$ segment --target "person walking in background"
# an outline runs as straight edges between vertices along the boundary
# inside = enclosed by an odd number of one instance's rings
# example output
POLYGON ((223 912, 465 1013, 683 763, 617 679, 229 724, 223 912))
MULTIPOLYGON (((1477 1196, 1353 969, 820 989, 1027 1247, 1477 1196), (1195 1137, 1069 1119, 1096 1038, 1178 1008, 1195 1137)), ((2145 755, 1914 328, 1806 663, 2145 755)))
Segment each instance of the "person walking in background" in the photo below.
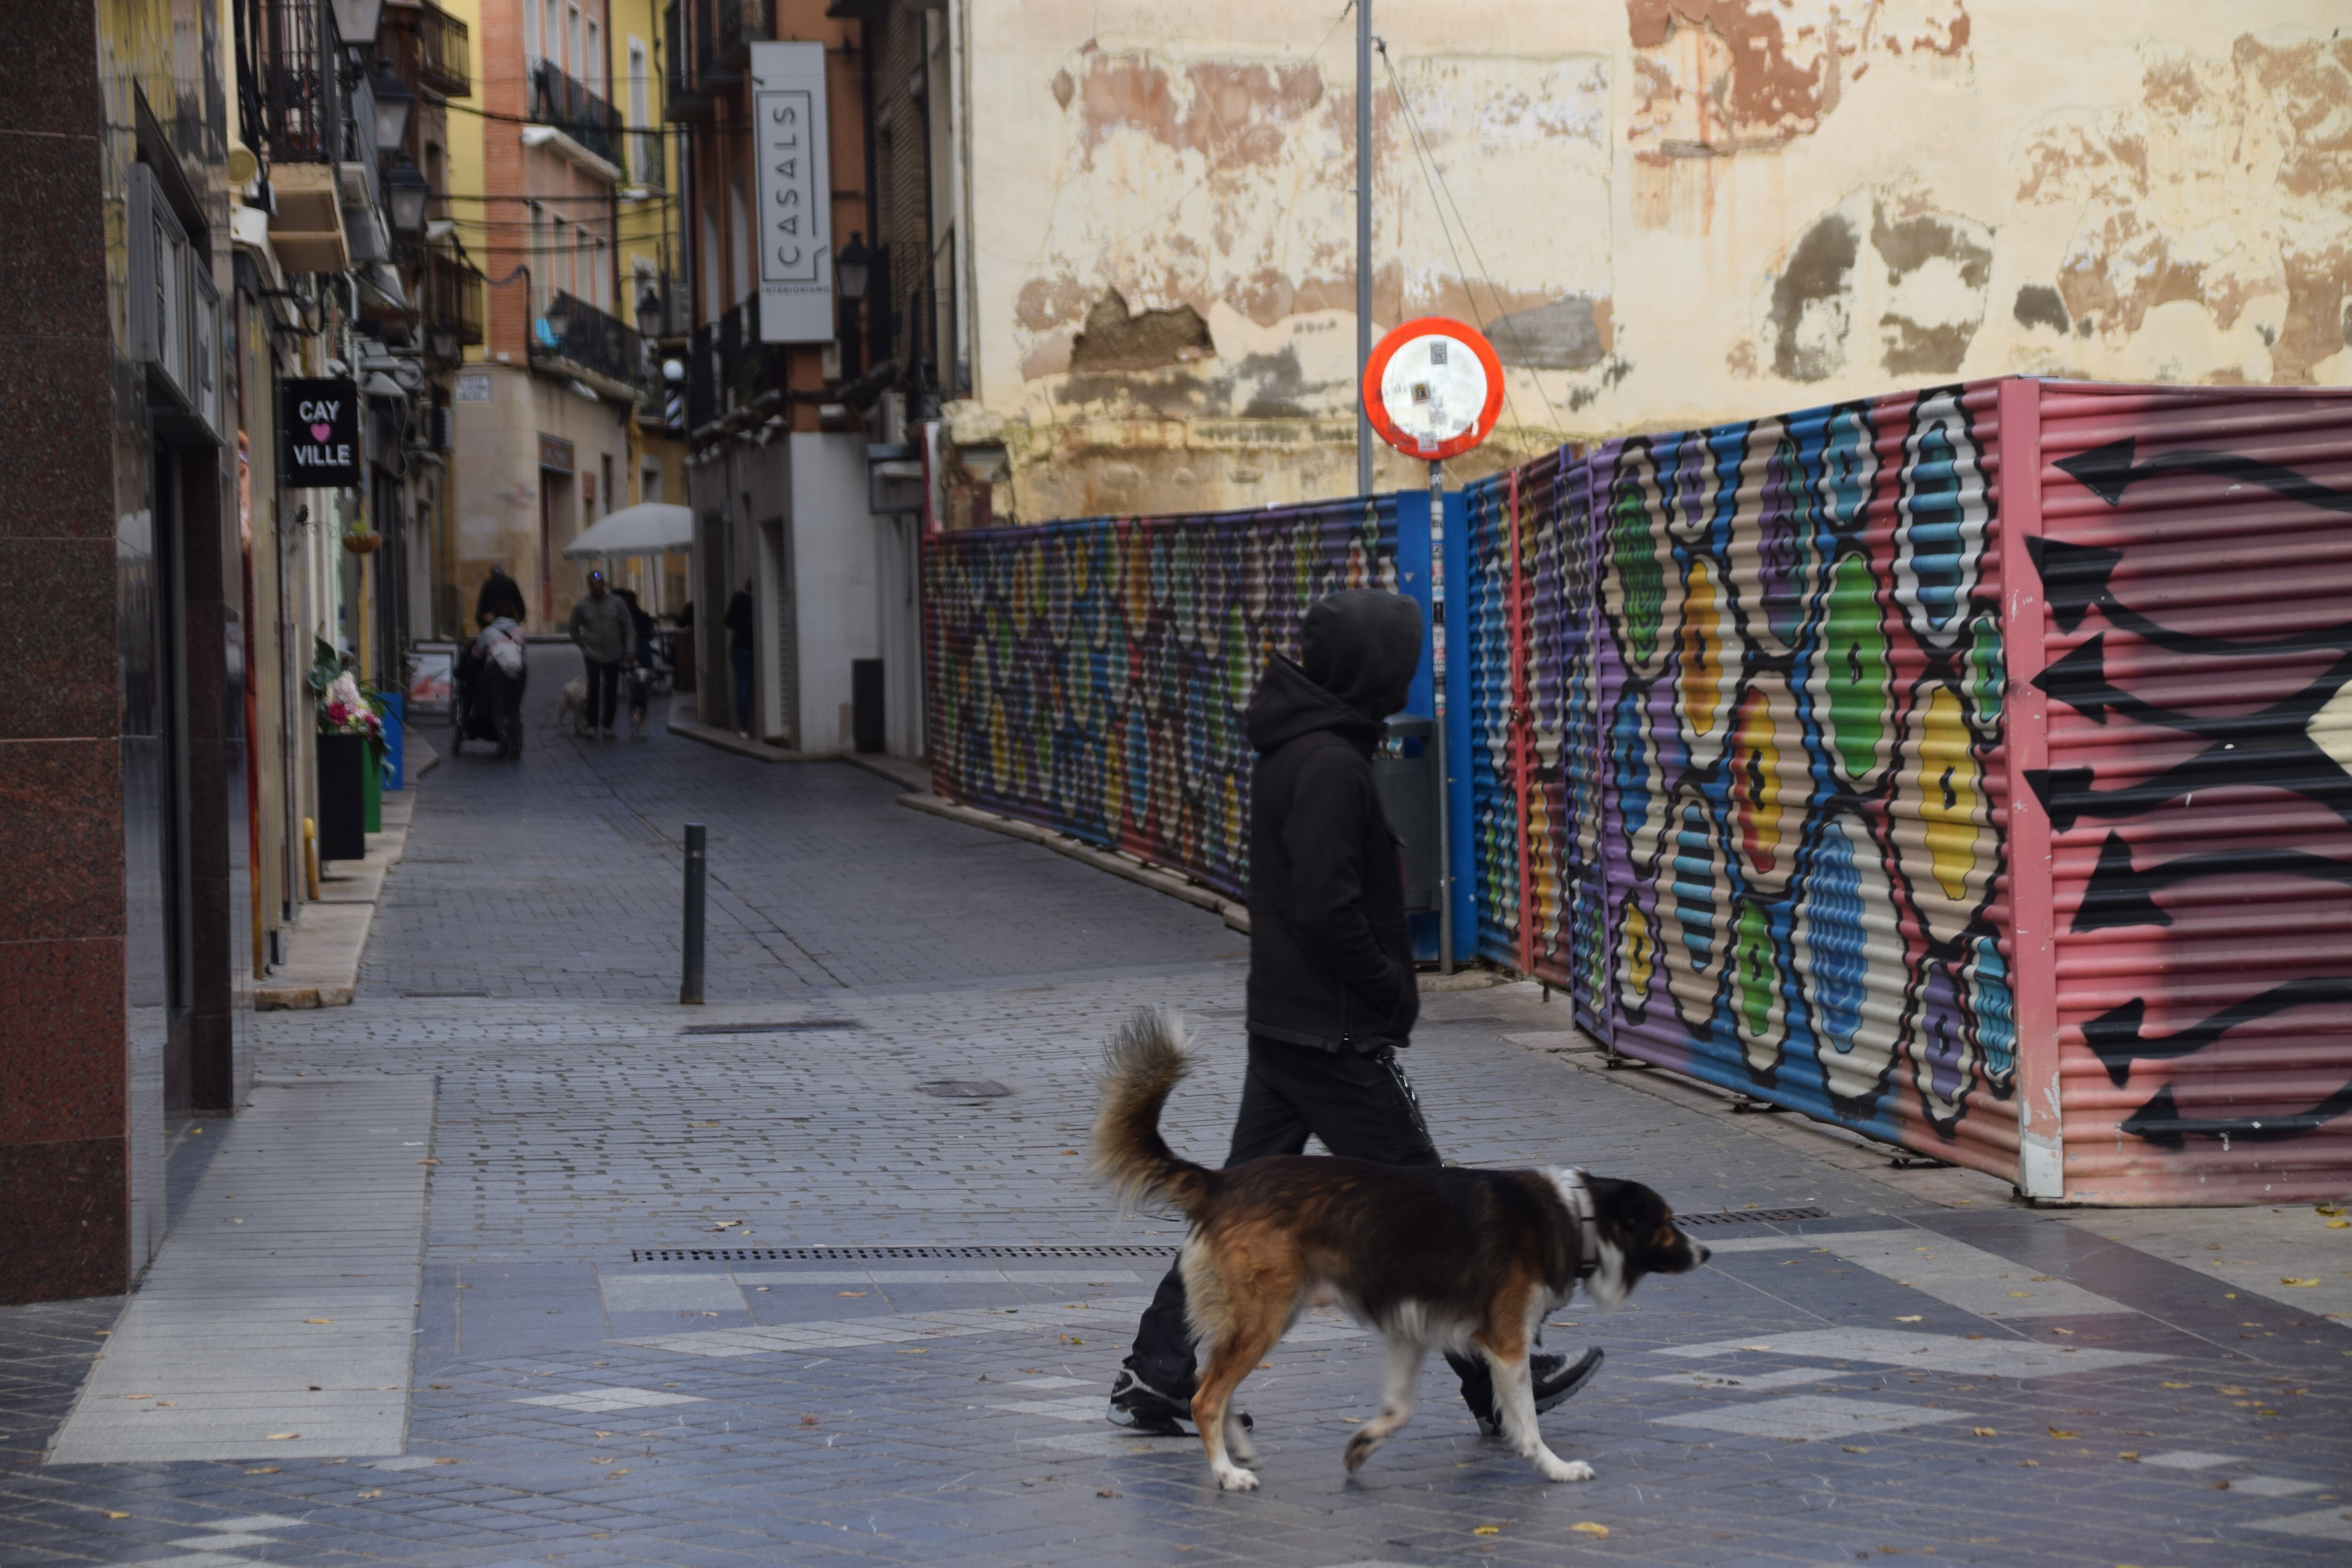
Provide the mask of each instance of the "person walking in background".
POLYGON ((480 625, 485 615, 494 618, 507 618, 520 624, 526 620, 528 612, 525 598, 520 584, 506 571, 502 564, 493 563, 478 595, 475 613, 476 624, 480 625))
POLYGON ((520 759, 523 748, 522 700, 527 688, 526 638, 516 619, 487 610, 478 614, 478 623, 483 628, 467 652, 479 683, 480 712, 497 741, 497 755, 502 759, 520 759))
POLYGON ((592 572, 588 578, 588 595, 573 605, 567 628, 586 662, 588 691, 587 721, 606 740, 612 739, 614 715, 619 698, 624 665, 631 658, 636 641, 636 629, 627 605, 610 593, 602 572, 592 572))
POLYGON ((724 615, 735 685, 735 711, 740 737, 749 738, 753 731, 751 722, 754 612, 750 580, 731 596, 724 615))
MULTIPOLYGON (((1299 661, 1271 655, 1245 716, 1248 739, 1257 753, 1250 794, 1250 964, 1246 986, 1247 1065, 1227 1165, 1303 1152, 1311 1134, 1333 1155, 1406 1167, 1443 1163, 1399 1058, 1419 1014, 1418 990, 1396 840, 1374 788, 1371 759, 1420 663, 1423 620, 1416 602, 1381 590, 1349 590, 1316 601, 1304 618, 1299 661)), ((1181 1273, 1171 1268, 1143 1317, 1109 1397, 1108 1420, 1145 1434, 1190 1434, 1196 1361, 1181 1273)), ((1556 1354, 1531 1357, 1536 1407, 1552 1409, 1591 1380, 1602 1357, 1596 1347, 1570 1366, 1556 1354)), ((1482 1433, 1500 1431, 1490 1373, 1483 1361, 1447 1352, 1482 1433)))

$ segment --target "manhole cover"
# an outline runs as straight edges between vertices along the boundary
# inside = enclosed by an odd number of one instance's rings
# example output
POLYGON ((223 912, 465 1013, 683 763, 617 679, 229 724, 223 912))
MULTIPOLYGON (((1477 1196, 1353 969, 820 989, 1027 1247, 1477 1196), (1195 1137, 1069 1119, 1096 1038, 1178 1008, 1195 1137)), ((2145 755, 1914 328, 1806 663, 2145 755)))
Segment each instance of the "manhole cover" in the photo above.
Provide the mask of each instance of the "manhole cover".
POLYGON ((695 1036, 770 1034, 776 1033, 860 1029, 865 1026, 861 1020, 844 1018, 814 1018, 798 1020, 730 1024, 689 1025, 680 1030, 681 1035, 695 1036))
POLYGON ((780 1262, 783 1261, 1059 1259, 1084 1260, 1135 1259, 1158 1260, 1173 1257, 1176 1247, 1119 1244, 1008 1245, 945 1246, 825 1246, 764 1247, 717 1247, 634 1248, 629 1255, 631 1262, 780 1262))
POLYGON ((924 1083, 917 1086, 921 1092, 941 1098, 970 1099, 996 1098, 1009 1096, 1013 1090, 994 1080, 983 1079, 949 1079, 924 1083))
POLYGON ((1828 1211, 1814 1205, 1780 1208, 1676 1214, 1674 1218, 1678 1226, 1737 1225, 1754 1223, 1779 1223, 1830 1217, 1828 1211))

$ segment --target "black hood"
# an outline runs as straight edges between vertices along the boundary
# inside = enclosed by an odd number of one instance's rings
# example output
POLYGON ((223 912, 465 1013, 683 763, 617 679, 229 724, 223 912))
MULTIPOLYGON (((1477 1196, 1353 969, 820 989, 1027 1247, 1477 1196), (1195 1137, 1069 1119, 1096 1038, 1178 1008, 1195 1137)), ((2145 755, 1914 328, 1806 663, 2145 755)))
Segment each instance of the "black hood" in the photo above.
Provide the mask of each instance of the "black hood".
POLYGON ((1303 625, 1299 665, 1310 679, 1362 716, 1381 722, 1402 709, 1421 658, 1422 614, 1417 601, 1381 590, 1349 590, 1328 595, 1310 605, 1303 625))
POLYGON ((1401 709, 1420 660, 1422 626, 1420 605, 1412 599, 1376 590, 1350 590, 1326 596, 1308 608, 1302 635, 1302 659, 1297 662, 1278 654, 1270 658, 1247 712, 1247 734, 1255 750, 1265 754, 1304 734, 1328 729, 1369 747, 1384 733, 1385 720, 1401 709))

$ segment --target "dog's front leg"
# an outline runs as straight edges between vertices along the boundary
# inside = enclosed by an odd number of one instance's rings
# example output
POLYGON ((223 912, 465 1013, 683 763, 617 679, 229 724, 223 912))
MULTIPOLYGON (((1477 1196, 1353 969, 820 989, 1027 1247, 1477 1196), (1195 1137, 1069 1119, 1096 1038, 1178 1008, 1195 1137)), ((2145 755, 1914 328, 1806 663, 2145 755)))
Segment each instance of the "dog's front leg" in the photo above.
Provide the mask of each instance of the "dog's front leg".
POLYGON ((1550 1450, 1542 1438, 1534 1405, 1530 1365, 1524 1342, 1516 1357, 1507 1358, 1482 1345, 1480 1349, 1488 1364, 1493 1383, 1495 1399, 1503 1434, 1520 1456, 1531 1459, 1544 1479, 1557 1482, 1585 1481, 1594 1479, 1595 1471, 1583 1461, 1563 1461, 1550 1450))

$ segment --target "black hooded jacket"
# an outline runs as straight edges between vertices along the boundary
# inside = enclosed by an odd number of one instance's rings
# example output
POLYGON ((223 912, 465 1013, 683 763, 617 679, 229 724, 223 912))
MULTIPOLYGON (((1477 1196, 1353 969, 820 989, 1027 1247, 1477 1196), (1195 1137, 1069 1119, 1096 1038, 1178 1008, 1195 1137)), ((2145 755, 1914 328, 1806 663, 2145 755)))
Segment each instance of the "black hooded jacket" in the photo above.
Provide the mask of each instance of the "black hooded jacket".
POLYGON ((1270 659, 1247 712, 1247 733, 1259 756, 1253 777, 1250 826, 1252 946, 1247 994, 1247 1031, 1255 1037, 1334 1051, 1406 1046, 1419 1009, 1397 843, 1374 791, 1370 760, 1391 714, 1400 710, 1421 655, 1421 616, 1417 603, 1389 593, 1360 589, 1330 595, 1309 608, 1298 663, 1276 654, 1270 659))

